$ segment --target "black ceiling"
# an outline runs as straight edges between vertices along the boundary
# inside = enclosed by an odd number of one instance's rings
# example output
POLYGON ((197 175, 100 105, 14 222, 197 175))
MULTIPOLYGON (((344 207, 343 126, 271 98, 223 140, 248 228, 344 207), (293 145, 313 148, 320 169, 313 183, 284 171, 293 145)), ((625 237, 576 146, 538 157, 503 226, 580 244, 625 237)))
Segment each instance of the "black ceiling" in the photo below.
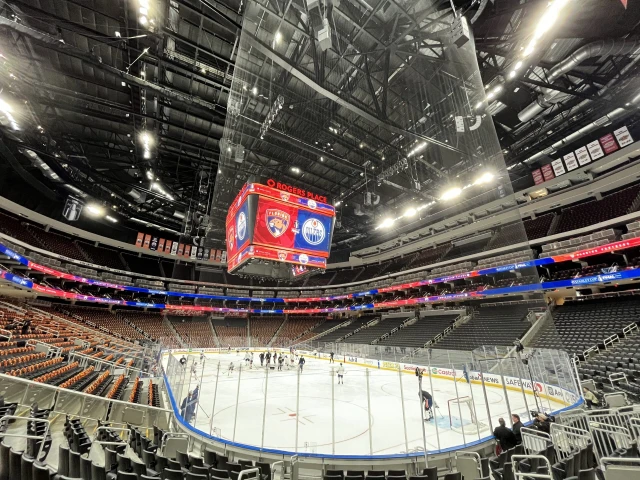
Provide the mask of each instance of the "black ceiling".
MULTIPOLYGON (((333 239, 356 246, 368 241, 379 220, 418 201, 433 200, 452 179, 477 171, 478 157, 469 162, 445 131, 454 119, 418 115, 416 106, 435 97, 419 88, 436 79, 445 99, 448 83, 443 79, 457 70, 442 67, 445 33, 453 20, 450 0, 349 0, 321 2, 321 10, 308 11, 307 0, 41 0, 8 0, 0 7, 1 99, 11 107, 11 114, 1 116, 4 165, 42 186, 36 189, 44 204, 82 191, 90 199, 104 203, 124 223, 131 222, 136 228, 145 223, 184 233, 184 221, 174 212, 210 214, 212 238, 224 238, 220 221, 226 211, 225 201, 249 175, 274 176, 341 201, 338 212, 341 223, 333 239), (414 167, 381 181, 377 176, 413 149, 417 142, 428 142, 430 150, 414 167), (262 140, 259 130, 278 93, 285 97, 285 107, 262 140), (332 27, 332 47, 323 53, 316 38, 325 16, 332 27), (382 197, 377 208, 364 208, 362 196, 367 189, 382 197), (238 144, 245 149, 242 165, 234 162, 238 144), (234 124, 228 115, 230 97, 237 119, 234 124), (142 132, 149 134, 150 142, 145 150, 142 132)), ((520 163, 616 107, 625 108, 624 118, 635 117, 636 59, 639 49, 615 50, 587 59, 548 84, 548 71, 583 45, 602 40, 637 39, 640 3, 630 0, 626 9, 619 0, 566 0, 565 13, 539 43, 526 68, 515 80, 508 77, 548 6, 548 0, 456 1, 457 12, 470 20, 481 78, 487 93, 502 85, 501 94, 482 105, 482 112, 492 116, 511 179, 526 178, 536 162, 520 163), (546 87, 555 90, 553 105, 524 123, 517 117, 546 87)), ((450 84, 465 87, 475 81, 471 75, 450 84)))

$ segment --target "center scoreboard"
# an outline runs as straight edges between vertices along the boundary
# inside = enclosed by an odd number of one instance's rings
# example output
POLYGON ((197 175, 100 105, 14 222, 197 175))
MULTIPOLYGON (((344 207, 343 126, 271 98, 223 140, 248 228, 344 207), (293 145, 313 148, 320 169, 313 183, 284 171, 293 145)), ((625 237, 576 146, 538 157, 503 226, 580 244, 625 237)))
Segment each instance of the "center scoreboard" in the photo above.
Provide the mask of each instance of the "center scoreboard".
POLYGON ((333 206, 315 199, 310 195, 304 196, 297 193, 306 193, 298 189, 292 189, 295 193, 257 183, 246 183, 230 206, 226 219, 226 236, 228 272, 244 276, 267 278, 292 279, 301 275, 316 273, 324 270, 329 256, 335 219, 335 210, 333 206))

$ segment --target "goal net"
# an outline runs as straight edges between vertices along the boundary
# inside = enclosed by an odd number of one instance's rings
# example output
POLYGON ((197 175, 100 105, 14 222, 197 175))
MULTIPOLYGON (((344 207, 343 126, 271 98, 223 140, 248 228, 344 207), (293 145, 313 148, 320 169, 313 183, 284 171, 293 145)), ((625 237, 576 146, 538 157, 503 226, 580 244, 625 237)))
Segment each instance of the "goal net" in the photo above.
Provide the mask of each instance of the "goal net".
POLYGON ((448 400, 448 411, 451 429, 459 433, 472 434, 480 432, 489 429, 488 425, 477 420, 473 399, 469 396, 453 398, 448 400))

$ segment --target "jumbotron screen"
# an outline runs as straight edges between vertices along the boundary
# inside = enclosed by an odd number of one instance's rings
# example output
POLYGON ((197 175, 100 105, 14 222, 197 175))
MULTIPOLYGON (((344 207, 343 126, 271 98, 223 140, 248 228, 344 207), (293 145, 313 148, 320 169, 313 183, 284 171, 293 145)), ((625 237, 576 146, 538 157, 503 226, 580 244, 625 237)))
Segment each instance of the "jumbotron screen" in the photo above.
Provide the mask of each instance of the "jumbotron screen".
MULTIPOLYGON (((333 206, 302 195, 295 194, 257 183, 246 183, 230 207, 226 220, 226 234, 228 258, 228 271, 232 273, 279 278, 291 278, 311 272, 325 269, 330 250, 335 217, 335 210, 333 206)), ((295 189, 299 193, 304 192, 299 189, 295 189)))

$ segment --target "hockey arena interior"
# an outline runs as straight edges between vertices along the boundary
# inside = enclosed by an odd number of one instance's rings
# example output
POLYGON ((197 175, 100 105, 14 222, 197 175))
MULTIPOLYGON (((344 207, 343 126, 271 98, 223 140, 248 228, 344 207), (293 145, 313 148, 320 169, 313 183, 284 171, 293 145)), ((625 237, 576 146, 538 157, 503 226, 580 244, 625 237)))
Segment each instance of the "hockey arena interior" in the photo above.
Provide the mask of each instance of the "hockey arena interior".
POLYGON ((640 480, 640 0, 6 0, 0 4, 0 480, 640 480))

